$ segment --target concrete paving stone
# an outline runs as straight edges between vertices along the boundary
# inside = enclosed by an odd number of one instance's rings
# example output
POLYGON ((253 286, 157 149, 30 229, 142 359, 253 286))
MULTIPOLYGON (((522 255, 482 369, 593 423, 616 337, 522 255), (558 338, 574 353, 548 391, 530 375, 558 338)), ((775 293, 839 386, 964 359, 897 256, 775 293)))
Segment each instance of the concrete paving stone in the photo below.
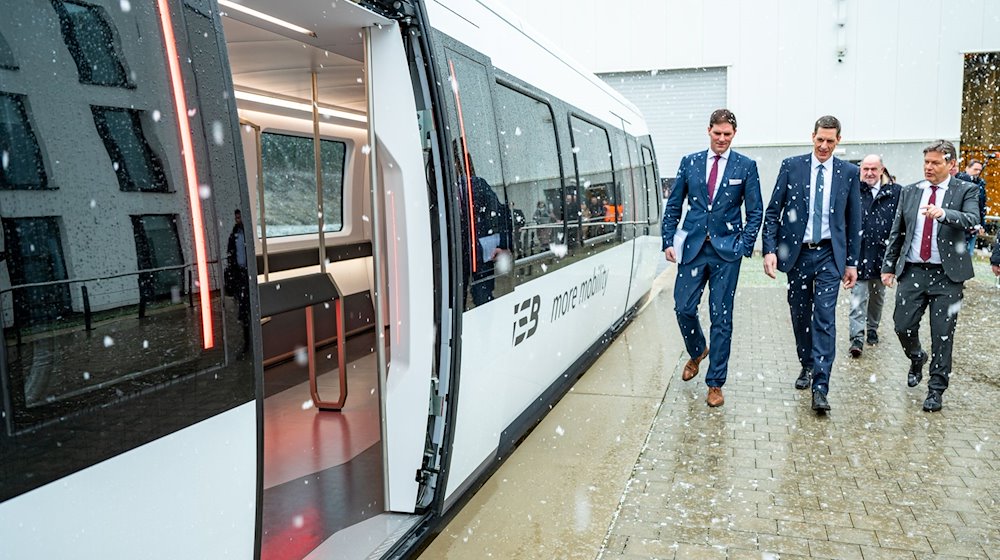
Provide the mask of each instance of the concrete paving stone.
POLYGON ((791 536, 809 539, 810 540, 827 540, 828 536, 828 529, 825 525, 792 521, 779 521, 777 523, 778 530, 777 534, 784 536, 791 536))
POLYGON ((927 552, 933 551, 926 537, 918 535, 910 536, 893 531, 887 531, 877 530, 875 531, 879 541, 879 545, 884 548, 896 548, 918 552, 922 551, 927 552))
POLYGON ((895 549, 868 547, 862 546, 861 549, 864 560, 916 560, 915 552, 911 551, 895 549))
POLYGON ((756 550, 758 540, 757 533, 719 528, 714 528, 708 530, 708 544, 715 546, 722 546, 728 550, 733 549, 741 549, 756 550))
POLYGON ((811 509, 802 509, 805 522, 822 524, 830 526, 849 527, 853 527, 852 515, 848 513, 825 510, 811 509))
POLYGON ((953 541, 937 541, 929 539, 933 552, 938 555, 947 555, 966 558, 986 558, 986 554, 982 547, 976 543, 968 543, 953 541))
POLYGON ((679 543, 674 557, 680 559, 703 560, 727 560, 727 552, 725 548, 716 546, 679 543))
POLYGON ((827 528, 828 540, 836 542, 863 545, 878 546, 879 544, 875 531, 866 529, 849 528, 830 526, 827 528))
POLYGON ((809 540, 804 538, 766 534, 758 534, 758 546, 760 551, 778 554, 782 556, 794 554, 805 556, 809 556, 809 540))
POLYGON ((731 523, 731 528, 735 530, 755 532, 762 534, 777 535, 777 521, 773 519, 760 518, 752 514, 737 515, 732 518, 731 523))
POLYGON ((859 545, 839 542, 819 541, 809 541, 810 556, 816 558, 824 558, 842 560, 863 560, 863 556, 859 545))
POLYGON ((957 540, 952 526, 944 524, 934 523, 921 523, 914 520, 905 520, 899 519, 904 534, 912 536, 917 535, 928 537, 929 540, 938 540, 944 542, 951 540, 957 540))
POLYGON ((853 528, 902 533, 902 528, 898 519, 891 516, 877 516, 865 514, 863 515, 851 513, 850 516, 853 528))
POLYGON ((647 539, 635 538, 628 541, 624 547, 623 554, 634 555, 650 558, 675 558, 678 545, 675 541, 667 541, 656 539, 647 539))

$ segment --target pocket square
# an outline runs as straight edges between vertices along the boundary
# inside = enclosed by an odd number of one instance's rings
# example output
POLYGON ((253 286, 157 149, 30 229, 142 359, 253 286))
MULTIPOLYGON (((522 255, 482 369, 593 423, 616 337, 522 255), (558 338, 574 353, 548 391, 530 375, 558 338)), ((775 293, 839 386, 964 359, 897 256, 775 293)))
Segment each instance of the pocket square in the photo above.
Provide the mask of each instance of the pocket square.
POLYGON ((730 179, 729 181, 729 185, 738 185, 742 184, 742 180, 740 179, 730 179))

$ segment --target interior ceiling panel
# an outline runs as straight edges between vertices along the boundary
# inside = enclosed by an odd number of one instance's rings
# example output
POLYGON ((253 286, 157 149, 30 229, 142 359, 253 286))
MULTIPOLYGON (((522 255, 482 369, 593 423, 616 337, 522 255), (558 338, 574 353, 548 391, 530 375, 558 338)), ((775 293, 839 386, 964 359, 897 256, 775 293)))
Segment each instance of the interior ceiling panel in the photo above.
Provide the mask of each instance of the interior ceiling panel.
POLYGON ((311 71, 317 72, 319 100, 323 103, 361 111, 366 110, 363 76, 363 53, 362 28, 376 24, 386 25, 392 22, 347 0, 337 2, 309 0, 277 3, 264 0, 241 0, 240 4, 313 31, 317 37, 310 37, 231 9, 222 8, 224 29, 235 86, 306 99, 311 99, 311 71))

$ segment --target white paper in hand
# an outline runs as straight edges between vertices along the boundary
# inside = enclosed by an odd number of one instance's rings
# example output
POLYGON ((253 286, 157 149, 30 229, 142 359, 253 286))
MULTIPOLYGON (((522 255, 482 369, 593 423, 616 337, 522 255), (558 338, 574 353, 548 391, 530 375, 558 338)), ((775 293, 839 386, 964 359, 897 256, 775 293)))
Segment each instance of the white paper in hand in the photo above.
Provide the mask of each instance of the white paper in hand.
POLYGON ((685 230, 678 228, 673 239, 673 246, 676 258, 676 262, 679 264, 683 262, 683 251, 684 243, 688 234, 685 230))

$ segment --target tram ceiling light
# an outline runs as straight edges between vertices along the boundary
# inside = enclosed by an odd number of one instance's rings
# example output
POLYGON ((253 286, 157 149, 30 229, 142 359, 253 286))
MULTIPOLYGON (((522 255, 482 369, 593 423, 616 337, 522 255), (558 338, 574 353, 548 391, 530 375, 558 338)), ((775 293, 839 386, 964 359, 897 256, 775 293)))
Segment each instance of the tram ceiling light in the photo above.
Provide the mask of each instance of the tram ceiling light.
MULTIPOLYGON (((311 104, 307 101, 299 101, 287 99, 236 89, 234 91, 236 99, 263 104, 310 113, 312 112, 311 104)), ((329 117, 340 118, 357 122, 367 122, 367 116, 320 105, 318 107, 318 114, 329 117)))
POLYGON ((230 0, 218 0, 219 5, 227 8, 268 22, 285 28, 311 37, 317 37, 315 32, 262 12, 247 7, 230 0))

